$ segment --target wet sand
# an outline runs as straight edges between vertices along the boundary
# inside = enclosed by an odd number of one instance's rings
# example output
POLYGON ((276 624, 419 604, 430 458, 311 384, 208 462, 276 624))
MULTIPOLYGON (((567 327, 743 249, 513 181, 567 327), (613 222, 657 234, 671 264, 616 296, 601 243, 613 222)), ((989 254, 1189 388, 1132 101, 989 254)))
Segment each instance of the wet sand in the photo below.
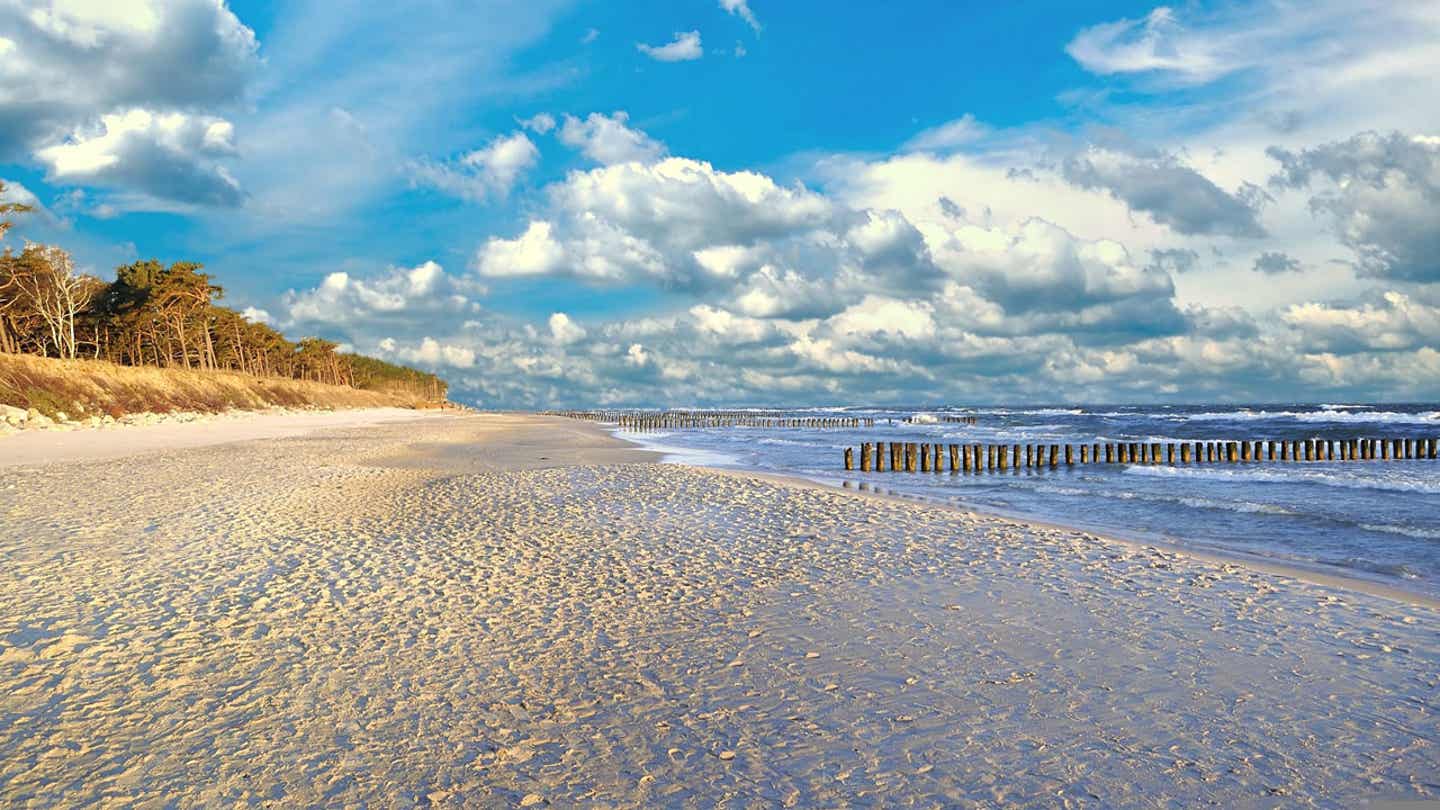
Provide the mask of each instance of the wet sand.
POLYGON ((1440 614, 1424 605, 1051 527, 738 475, 661 464, 588 426, 535 416, 447 415, 280 438, 0 469, 0 804, 469 806, 797 806, 1352 807, 1364 799, 1440 799, 1436 698, 1440 691, 1440 614))

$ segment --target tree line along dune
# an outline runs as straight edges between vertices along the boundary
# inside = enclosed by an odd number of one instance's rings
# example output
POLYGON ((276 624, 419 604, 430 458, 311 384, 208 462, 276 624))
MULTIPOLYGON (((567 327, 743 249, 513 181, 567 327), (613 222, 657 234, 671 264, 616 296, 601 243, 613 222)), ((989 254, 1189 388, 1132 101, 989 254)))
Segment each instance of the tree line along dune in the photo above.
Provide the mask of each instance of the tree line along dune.
MULTIPOLYGON (((380 405, 422 406, 446 401, 446 383, 433 374, 342 351, 337 343, 310 336, 293 343, 273 328, 215 303, 224 293, 198 263, 145 260, 118 267, 113 282, 76 272, 68 252, 57 246, 26 243, 18 253, 8 246, 0 255, 0 403, 47 414, 87 412, 204 411, 275 406, 350 407, 380 405)), ((29 210, 23 204, 0 203, 0 217, 29 210)), ((0 219, 0 239, 12 223, 0 219)))
POLYGON ((229 371, 124 366, 98 360, 69 360, 0 353, 0 406, 31 410, 53 419, 62 414, 69 417, 108 416, 117 419, 127 414, 180 412, 220 412, 230 410, 256 410, 275 407, 304 408, 403 407, 412 408, 439 407, 443 404, 405 387, 367 389, 272 376, 264 377, 229 371))

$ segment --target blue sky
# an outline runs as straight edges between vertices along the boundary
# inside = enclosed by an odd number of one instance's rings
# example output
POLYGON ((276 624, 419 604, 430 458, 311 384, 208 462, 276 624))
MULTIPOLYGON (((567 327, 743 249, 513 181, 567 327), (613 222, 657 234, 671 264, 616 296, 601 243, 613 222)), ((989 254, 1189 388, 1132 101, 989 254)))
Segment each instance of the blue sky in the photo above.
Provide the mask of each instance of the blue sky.
POLYGON ((26 0, 0 8, 0 179, 39 208, 10 237, 60 243, 97 275, 137 256, 204 261, 237 306, 293 334, 324 334, 364 352, 440 370, 461 398, 487 405, 1023 400, 1434 399, 1440 391, 1440 113, 1439 3, 1253 2, 1197 3, 906 3, 901 11, 832 3, 713 0, 611 3, 544 0, 386 6, 360 2, 220 3, 215 0, 26 0))

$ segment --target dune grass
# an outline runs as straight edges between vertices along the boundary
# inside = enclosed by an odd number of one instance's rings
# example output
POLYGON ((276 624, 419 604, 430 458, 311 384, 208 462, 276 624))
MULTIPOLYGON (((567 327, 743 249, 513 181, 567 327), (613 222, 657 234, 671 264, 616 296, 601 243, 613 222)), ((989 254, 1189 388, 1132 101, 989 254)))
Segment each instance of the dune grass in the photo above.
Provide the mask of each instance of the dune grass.
POLYGON ((258 377, 234 372, 124 366, 96 360, 69 360, 0 353, 0 404, 33 409, 52 417, 62 411, 72 416, 107 414, 117 418, 129 413, 204 412, 263 409, 276 406, 338 408, 371 407, 436 407, 413 394, 364 390, 279 377, 258 377))

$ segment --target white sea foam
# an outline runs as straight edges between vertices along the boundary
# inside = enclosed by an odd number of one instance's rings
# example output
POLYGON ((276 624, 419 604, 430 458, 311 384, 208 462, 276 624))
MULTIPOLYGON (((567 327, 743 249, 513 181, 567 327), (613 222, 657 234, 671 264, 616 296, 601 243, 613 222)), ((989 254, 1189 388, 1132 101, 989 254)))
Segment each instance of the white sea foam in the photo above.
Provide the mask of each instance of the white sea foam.
POLYGON ((1304 469, 1291 464, 1282 468, 1262 469, 1221 469, 1205 467, 1129 466, 1123 472, 1132 475, 1201 479, 1226 482, 1250 482, 1280 484, 1284 483, 1315 484, 1346 488, 1440 494, 1440 480, 1409 475, 1402 477, 1382 477, 1371 472, 1352 469, 1344 473, 1315 469, 1304 469))
POLYGON ((990 408, 980 409, 976 412, 983 415, 1082 415, 1086 413, 1083 408, 1047 408, 1025 409, 990 408))
POLYGON ((1362 424, 1393 424, 1432 425, 1440 429, 1440 411, 1430 411, 1415 413, 1406 413, 1390 411, 1327 410, 1311 411, 1272 411, 1243 409, 1234 411, 1194 413, 1183 417, 1191 421, 1245 421, 1290 420, 1311 423, 1362 424))
POLYGON ((1235 501, 1189 496, 1165 496, 1127 490, 1114 490, 1101 488, 1089 489, 1051 485, 1041 485, 1033 488, 1035 492, 1049 494, 1084 497, 1100 497, 1115 500, 1136 500, 1160 503, 1175 503, 1197 508, 1246 513, 1285 515, 1301 514, 1279 504, 1244 501, 1235 501))
POLYGON ((1389 524, 1360 524, 1361 528, 1371 531, 1402 535, 1422 539, 1440 539, 1440 530, 1409 526, 1404 526, 1389 524))

